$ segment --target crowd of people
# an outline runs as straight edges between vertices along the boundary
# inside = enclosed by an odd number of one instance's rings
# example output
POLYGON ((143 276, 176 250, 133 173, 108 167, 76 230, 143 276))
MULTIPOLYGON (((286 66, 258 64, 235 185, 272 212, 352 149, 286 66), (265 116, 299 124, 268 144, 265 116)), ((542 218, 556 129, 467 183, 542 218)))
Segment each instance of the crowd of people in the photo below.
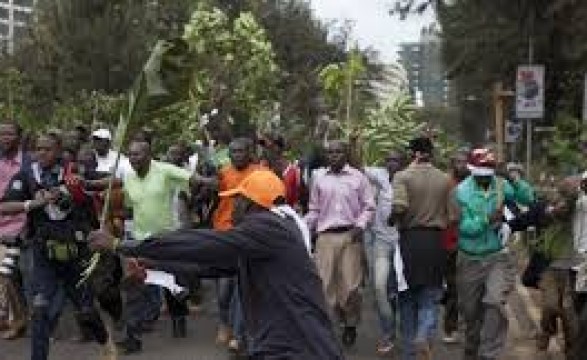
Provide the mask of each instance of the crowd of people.
POLYGON ((566 179, 549 192, 534 188, 524 177, 522 166, 499 164, 491 148, 461 149, 452 156, 449 169, 439 169, 432 140, 425 136, 414 138, 406 149, 395 149, 376 166, 357 166, 348 143, 329 140, 322 155, 293 161, 286 156, 288 143, 276 133, 233 138, 221 132, 196 145, 173 143, 161 157, 154 152, 154 134, 146 129, 133 133, 123 154, 112 149, 112 132, 106 127, 42 132, 31 142, 23 142, 23 131, 16 122, 0 122, 0 239, 2 246, 0 273, 0 326, 4 340, 21 338, 29 328, 32 360, 48 360, 51 338, 66 302, 73 304, 81 340, 106 344, 112 337, 124 355, 143 352, 142 334, 151 331, 165 305, 171 318, 173 338, 186 338, 191 301, 201 295, 203 280, 214 284, 218 315, 217 344, 246 359, 344 359, 344 349, 355 346, 367 288, 372 294, 379 338, 373 352, 386 357, 398 352, 404 360, 432 360, 438 334, 447 345, 462 343, 465 360, 498 360, 504 355, 508 333, 507 302, 519 276, 524 286, 540 289, 542 318, 536 351, 546 351, 561 319, 567 360, 581 360, 587 352, 587 324, 584 295, 576 287, 578 269, 587 259, 587 175, 566 179), (528 228, 536 229, 537 238, 529 243, 528 262, 522 269, 510 245, 528 228), (182 292, 148 280, 154 270, 172 275, 182 292), (86 282, 83 274, 97 251, 101 254, 97 266, 86 282))

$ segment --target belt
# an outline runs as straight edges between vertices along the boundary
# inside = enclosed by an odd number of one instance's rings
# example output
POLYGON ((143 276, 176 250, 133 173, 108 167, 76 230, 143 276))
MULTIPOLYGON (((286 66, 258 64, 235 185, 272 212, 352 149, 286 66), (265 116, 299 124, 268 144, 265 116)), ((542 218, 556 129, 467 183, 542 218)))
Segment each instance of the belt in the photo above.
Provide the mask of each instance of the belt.
POLYGON ((321 232, 322 233, 343 233, 351 231, 354 227, 355 226, 338 226, 340 227, 335 227, 329 228, 321 232))
POLYGON ((415 227, 410 227, 401 229, 401 231, 444 231, 445 229, 435 226, 437 227, 418 226, 413 226, 415 227))
POLYGON ((500 253, 503 249, 503 247, 499 249, 495 250, 490 250, 479 252, 473 252, 465 250, 464 249, 459 247, 458 250, 459 251, 466 255, 473 257, 484 257, 500 253))

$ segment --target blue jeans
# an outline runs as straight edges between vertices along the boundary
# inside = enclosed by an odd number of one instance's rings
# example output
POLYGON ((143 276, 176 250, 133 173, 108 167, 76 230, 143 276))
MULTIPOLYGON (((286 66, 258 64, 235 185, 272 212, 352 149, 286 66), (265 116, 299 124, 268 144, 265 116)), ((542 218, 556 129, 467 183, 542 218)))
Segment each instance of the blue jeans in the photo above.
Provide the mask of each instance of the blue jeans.
POLYGON ((395 340, 395 295, 389 285, 389 277, 396 274, 392 270, 393 264, 394 244, 378 239, 376 232, 368 228, 365 234, 364 243, 370 275, 370 284, 375 296, 375 309, 377 313, 381 332, 381 338, 387 340, 391 341, 395 340))
POLYGON ((230 310, 233 294, 235 287, 235 282, 233 278, 218 278, 216 281, 217 297, 217 301, 219 310, 219 314, 220 324, 230 327, 230 310))
POLYGON ((245 338, 245 326, 242 312, 242 308, 238 286, 238 282, 236 278, 219 278, 217 281, 217 298, 219 309, 219 316, 221 324, 230 327, 233 333, 233 337, 242 342, 245 338))
POLYGON ((416 354, 415 343, 427 343, 430 345, 436 334, 439 314, 438 307, 442 294, 442 287, 418 287, 406 290, 399 294, 399 304, 401 324, 400 325, 403 343, 403 360, 414 360, 416 354))
POLYGON ((237 281, 235 281, 234 285, 233 294, 230 305, 230 313, 229 315, 230 323, 233 333, 233 337, 238 340, 242 343, 246 342, 245 324, 244 321, 241 301, 237 281))
POLYGON ((32 305, 32 331, 31 338, 32 360, 47 360, 49 351, 49 342, 51 334, 55 328, 63 307, 66 297, 71 301, 84 324, 91 325, 89 329, 100 343, 105 343, 107 336, 106 331, 93 304, 93 299, 88 286, 84 284, 77 286, 83 269, 80 261, 55 262, 48 259, 42 245, 36 244, 32 249, 32 256, 30 289, 32 305))

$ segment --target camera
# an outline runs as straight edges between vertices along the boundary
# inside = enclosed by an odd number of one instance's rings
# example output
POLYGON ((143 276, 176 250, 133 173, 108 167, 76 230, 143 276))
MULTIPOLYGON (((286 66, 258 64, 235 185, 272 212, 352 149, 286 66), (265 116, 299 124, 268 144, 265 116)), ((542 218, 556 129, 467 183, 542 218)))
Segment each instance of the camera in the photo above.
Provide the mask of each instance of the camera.
POLYGON ((73 205, 73 199, 71 194, 65 185, 64 185, 57 187, 58 193, 58 195, 55 204, 59 210, 66 213, 70 211, 72 209, 73 205))

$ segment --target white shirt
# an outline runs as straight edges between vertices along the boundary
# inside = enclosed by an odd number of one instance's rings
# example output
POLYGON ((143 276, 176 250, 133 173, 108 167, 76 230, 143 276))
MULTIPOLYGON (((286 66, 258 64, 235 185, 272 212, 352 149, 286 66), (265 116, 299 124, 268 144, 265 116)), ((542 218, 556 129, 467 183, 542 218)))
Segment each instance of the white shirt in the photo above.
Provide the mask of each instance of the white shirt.
POLYGON ((188 171, 189 169, 192 173, 196 171, 198 165, 199 159, 199 155, 196 153, 195 153, 189 157, 188 162, 188 171))
POLYGON ((390 227, 388 224, 388 219, 392 211, 393 190, 389 178, 389 173, 385 168, 371 167, 366 167, 364 173, 369 180, 373 188, 373 193, 375 194, 376 208, 375 216, 370 225, 373 230, 377 235, 377 240, 393 244, 397 244, 399 238, 399 234, 396 227, 390 227))
MULTIPOLYGON (((106 156, 102 157, 97 154, 96 153, 97 165, 96 171, 106 173, 110 173, 115 165, 118 153, 113 150, 109 150, 108 154, 106 156)), ((127 157, 121 154, 119 162, 118 167, 115 172, 116 178, 124 180, 127 176, 135 173, 127 157)))
POLYGON ((574 246, 575 250, 581 253, 587 252, 587 194, 581 192, 577 200, 576 208, 573 221, 573 230, 574 246))

